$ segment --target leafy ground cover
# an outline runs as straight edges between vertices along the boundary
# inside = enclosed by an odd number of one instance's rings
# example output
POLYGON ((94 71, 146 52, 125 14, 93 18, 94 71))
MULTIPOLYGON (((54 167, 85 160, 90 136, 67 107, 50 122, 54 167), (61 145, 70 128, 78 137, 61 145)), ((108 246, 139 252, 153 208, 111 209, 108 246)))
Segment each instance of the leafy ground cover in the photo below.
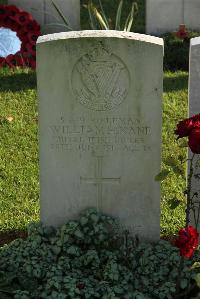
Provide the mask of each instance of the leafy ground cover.
MULTIPOLYGON (((39 187, 38 164, 38 137, 37 139, 38 127, 37 120, 38 114, 37 110, 36 79, 35 72, 28 70, 16 70, 0 69, 0 134, 1 138, 0 155, 0 232, 2 233, 26 229, 28 223, 38 221, 39 219, 39 187)), ((168 157, 171 156, 177 161, 178 156, 182 156, 186 160, 186 149, 180 148, 174 134, 174 130, 177 122, 187 116, 187 88, 188 74, 185 72, 166 72, 164 79, 163 114, 163 125, 162 166, 169 169, 170 167, 166 166, 168 157)), ((178 229, 184 225, 184 203, 183 191, 185 187, 185 174, 186 162, 180 165, 180 173, 176 174, 171 174, 162 184, 161 211, 161 231, 163 235, 168 236, 174 234, 178 229), (173 205, 173 199, 179 199, 181 204, 175 209, 171 211, 171 205, 173 205)))
POLYGON ((15 240, 11 245, 0 248, 0 298, 9 299, 53 298, 58 299, 93 298, 112 299, 116 298, 127 299, 176 299, 181 298, 198 299, 200 294, 195 281, 198 281, 198 270, 195 266, 198 260, 199 248, 190 259, 182 259, 178 249, 167 242, 162 240, 153 244, 138 242, 127 233, 120 229, 120 224, 115 220, 98 212, 94 209, 89 209, 81 213, 78 220, 68 222, 58 229, 46 228, 40 225, 33 225, 29 228, 28 237, 25 241, 15 240))

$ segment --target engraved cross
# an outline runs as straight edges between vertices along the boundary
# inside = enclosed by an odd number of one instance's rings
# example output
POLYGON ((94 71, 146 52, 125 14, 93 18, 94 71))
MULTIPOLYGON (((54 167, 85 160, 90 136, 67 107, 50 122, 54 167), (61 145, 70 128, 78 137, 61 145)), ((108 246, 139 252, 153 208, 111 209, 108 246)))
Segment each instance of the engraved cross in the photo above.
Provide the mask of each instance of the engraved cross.
POLYGON ((98 210, 102 209, 102 198, 103 184, 107 183, 108 184, 120 184, 121 179, 120 177, 116 178, 108 177, 103 177, 102 166, 103 156, 96 156, 95 173, 95 174, 94 178, 88 178, 80 177, 81 184, 83 182, 91 184, 94 184, 97 188, 97 208, 98 210))

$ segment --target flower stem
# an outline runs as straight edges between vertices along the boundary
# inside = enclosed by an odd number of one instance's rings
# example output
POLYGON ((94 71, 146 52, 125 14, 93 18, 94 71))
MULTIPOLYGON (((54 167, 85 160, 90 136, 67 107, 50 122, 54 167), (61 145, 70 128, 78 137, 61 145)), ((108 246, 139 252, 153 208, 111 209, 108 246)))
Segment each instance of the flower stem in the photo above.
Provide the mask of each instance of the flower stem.
POLYGON ((194 159, 195 155, 193 152, 192 158, 190 160, 190 165, 188 177, 187 191, 187 195, 186 210, 186 218, 185 227, 187 228, 189 224, 190 220, 190 212, 192 199, 191 195, 192 189, 192 179, 194 171, 193 164, 194 159))

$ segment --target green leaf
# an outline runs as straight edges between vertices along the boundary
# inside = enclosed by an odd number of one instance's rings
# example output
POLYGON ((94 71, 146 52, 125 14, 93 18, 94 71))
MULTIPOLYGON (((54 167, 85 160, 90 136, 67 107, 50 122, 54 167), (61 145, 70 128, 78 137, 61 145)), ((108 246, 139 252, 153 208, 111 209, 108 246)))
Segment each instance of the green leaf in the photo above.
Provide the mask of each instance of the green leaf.
POLYGON ((105 14, 103 6, 101 0, 99 0, 100 10, 101 8, 101 13, 108 28, 109 28, 109 23, 105 14))
POLYGON ((181 288, 184 289, 188 286, 188 282, 187 279, 181 279, 180 284, 181 288))
POLYGON ((169 204, 171 209, 176 209, 182 202, 179 200, 175 198, 169 200, 169 204))
POLYGON ((165 164, 171 167, 172 167, 176 166, 177 162, 177 159, 174 157, 169 157, 164 161, 165 163, 165 164))
POLYGON ((99 23, 102 29, 106 30, 110 30, 109 29, 107 25, 105 20, 104 19, 104 18, 97 9, 98 8, 93 7, 93 12, 99 23))
POLYGON ((78 229, 78 230, 75 231, 74 235, 79 238, 82 239, 84 238, 84 236, 82 232, 78 229))
POLYGON ((169 176, 170 171, 166 169, 163 169, 159 174, 155 176, 155 181, 162 181, 167 178, 168 174, 169 176))
POLYGON ((200 288, 200 273, 199 273, 195 276, 195 280, 196 282, 198 287, 200 288))
POLYGON ((200 262, 196 262, 192 265, 191 269, 200 268, 200 262))
POLYGON ((131 10, 127 18, 125 23, 124 30, 125 31, 129 32, 131 29, 133 23, 135 11, 138 9, 137 3, 135 2, 133 2, 131 8, 131 10))
POLYGON ((121 17, 123 4, 123 0, 120 0, 117 11, 116 17, 115 30, 121 30, 121 25, 120 27, 121 21, 121 17))
POLYGON ((92 1, 88 1, 88 7, 87 5, 89 15, 90 23, 92 29, 94 30, 98 29, 97 26, 96 20, 93 13, 93 5, 92 1))

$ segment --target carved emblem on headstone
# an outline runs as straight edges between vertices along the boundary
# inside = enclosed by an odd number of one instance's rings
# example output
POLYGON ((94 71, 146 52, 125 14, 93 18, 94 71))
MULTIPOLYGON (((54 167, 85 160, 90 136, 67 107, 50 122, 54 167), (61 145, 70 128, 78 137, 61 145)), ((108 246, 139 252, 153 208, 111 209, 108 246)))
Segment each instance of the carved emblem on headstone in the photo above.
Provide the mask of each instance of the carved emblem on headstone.
POLYGON ((75 65, 73 69, 72 76, 72 86, 74 94, 79 102, 88 108, 92 110, 101 111, 109 110, 114 108, 122 103, 126 97, 128 93, 129 85, 129 74, 127 68, 120 58, 115 55, 108 50, 102 43, 98 43, 96 47, 80 58, 75 65))

